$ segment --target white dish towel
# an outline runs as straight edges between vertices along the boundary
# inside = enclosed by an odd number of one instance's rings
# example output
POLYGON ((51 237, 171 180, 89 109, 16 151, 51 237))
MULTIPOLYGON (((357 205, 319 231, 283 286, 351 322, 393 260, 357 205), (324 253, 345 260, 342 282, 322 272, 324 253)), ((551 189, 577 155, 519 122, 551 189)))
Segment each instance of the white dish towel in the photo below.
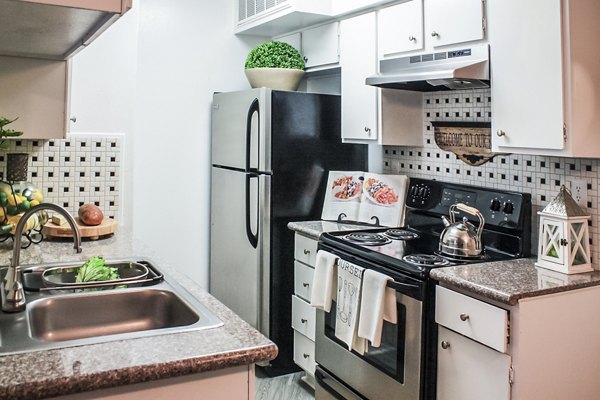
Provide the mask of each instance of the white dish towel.
POLYGON ((364 269, 356 265, 340 259, 337 263, 337 288, 335 336, 347 345, 349 350, 355 350, 363 355, 365 345, 364 340, 360 340, 357 335, 358 319, 358 313, 360 309, 360 298, 362 279, 364 269))
POLYGON ((371 342, 372 347, 380 347, 383 322, 385 320, 391 323, 397 323, 397 313, 396 292, 394 289, 387 287, 387 283, 391 278, 383 274, 369 269, 364 272, 361 300, 360 315, 360 319, 358 327, 358 336, 371 342))
POLYGON ((326 312, 330 312, 333 296, 335 295, 334 280, 337 256, 319 249, 316 256, 315 269, 313 277, 311 297, 311 305, 326 312))

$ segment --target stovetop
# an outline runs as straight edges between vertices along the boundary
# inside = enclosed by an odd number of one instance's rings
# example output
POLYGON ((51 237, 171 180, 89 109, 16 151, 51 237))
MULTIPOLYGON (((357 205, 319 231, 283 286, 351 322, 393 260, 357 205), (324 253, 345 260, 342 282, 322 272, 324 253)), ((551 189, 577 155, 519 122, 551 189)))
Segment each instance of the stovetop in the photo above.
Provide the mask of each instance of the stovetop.
MULTIPOLYGON (((468 263, 498 261, 529 256, 530 241, 531 197, 527 194, 489 189, 413 178, 410 183, 408 192, 406 226, 396 228, 374 227, 350 231, 322 233, 320 240, 320 248, 332 251, 339 251, 357 258, 398 271, 422 278, 428 277, 430 269, 468 263), (439 239, 444 227, 441 216, 448 216, 450 206, 459 201, 480 210, 486 221, 482 237, 484 248, 483 255, 475 258, 460 258, 447 256, 439 252, 439 239)), ((476 218, 466 215, 472 222, 477 223, 476 218)))

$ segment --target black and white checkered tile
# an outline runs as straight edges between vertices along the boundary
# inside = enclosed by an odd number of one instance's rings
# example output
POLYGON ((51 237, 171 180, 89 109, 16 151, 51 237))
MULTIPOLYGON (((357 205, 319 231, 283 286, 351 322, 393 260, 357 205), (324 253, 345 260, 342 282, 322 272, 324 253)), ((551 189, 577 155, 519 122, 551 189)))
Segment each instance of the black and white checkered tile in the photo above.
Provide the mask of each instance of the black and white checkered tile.
MULTIPOLYGON (((75 214, 80 206, 86 203, 92 203, 100 207, 106 216, 118 219, 121 200, 121 169, 122 147, 123 139, 121 135, 101 136, 94 136, 72 135, 68 138, 59 140, 12 140, 6 153, 29 153, 28 180, 41 189, 45 197, 44 201, 59 204, 75 214)), ((4 154, 0 154, 0 169, 5 177, 6 171, 6 158, 4 154)))
MULTIPOLYGON (((456 155, 441 150, 435 143, 431 121, 468 121, 489 122, 491 118, 491 95, 489 89, 475 89, 477 90, 428 93, 424 95, 424 147, 384 146, 383 166, 384 172, 472 185, 490 187, 531 193, 534 209, 532 224, 532 244, 537 246, 538 212, 553 199, 562 184, 569 187, 572 179, 585 179, 588 189, 588 197, 587 211, 592 217, 590 224, 591 249, 593 265, 598 269, 600 260, 598 243, 600 239, 599 200, 598 186, 600 177, 598 171, 600 164, 598 159, 581 159, 528 155, 499 155, 489 162, 479 167, 472 167, 457 159, 456 155)), ((537 254, 537 247, 532 249, 532 254, 537 254)))

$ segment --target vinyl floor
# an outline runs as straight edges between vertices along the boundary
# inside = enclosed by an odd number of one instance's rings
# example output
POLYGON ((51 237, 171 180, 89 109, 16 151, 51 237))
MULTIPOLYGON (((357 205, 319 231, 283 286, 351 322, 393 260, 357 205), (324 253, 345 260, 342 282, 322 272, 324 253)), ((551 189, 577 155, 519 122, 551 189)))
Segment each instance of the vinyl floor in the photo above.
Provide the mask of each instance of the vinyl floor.
POLYGON ((256 400, 314 400, 314 391, 307 385, 300 381, 300 377, 304 374, 300 372, 272 378, 268 377, 260 372, 257 367, 256 376, 256 400))

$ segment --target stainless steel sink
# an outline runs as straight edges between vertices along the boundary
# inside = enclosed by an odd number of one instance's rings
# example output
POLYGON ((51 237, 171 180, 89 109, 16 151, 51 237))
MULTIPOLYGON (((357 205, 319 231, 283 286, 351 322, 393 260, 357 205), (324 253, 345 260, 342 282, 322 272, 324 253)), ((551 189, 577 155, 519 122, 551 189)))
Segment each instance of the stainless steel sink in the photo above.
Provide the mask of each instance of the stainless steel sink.
MULTIPOLYGON (((76 293, 62 293, 55 291, 42 290, 37 292, 26 292, 27 304, 27 312, 15 313, 0 313, 0 354, 16 353, 66 347, 179 332, 212 328, 222 325, 221 321, 182 287, 164 275, 164 280, 153 282, 152 286, 110 289, 98 291, 83 291, 76 293)), ((50 264, 24 267, 23 271, 40 271, 65 264, 50 264)), ((7 271, 3 267, 0 271, 0 279, 7 271)))

